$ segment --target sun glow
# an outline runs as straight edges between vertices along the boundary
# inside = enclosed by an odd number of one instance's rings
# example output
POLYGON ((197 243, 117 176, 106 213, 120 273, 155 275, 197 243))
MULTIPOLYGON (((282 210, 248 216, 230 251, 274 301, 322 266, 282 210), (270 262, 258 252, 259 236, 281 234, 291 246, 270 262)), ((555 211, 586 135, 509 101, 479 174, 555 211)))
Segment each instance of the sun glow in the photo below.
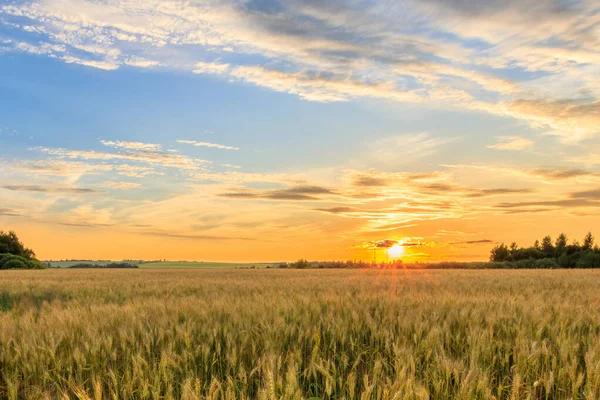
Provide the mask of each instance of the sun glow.
POLYGON ((387 249, 387 251, 388 255, 392 258, 397 258, 401 257, 404 253, 404 247, 399 244, 394 244, 393 246, 387 249))

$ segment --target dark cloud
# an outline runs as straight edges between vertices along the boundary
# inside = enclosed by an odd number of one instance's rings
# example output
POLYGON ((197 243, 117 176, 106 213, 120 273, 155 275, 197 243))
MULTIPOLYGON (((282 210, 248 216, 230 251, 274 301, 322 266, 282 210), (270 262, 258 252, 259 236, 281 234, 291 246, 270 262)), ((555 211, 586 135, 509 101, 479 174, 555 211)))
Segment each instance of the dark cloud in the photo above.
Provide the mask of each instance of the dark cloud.
POLYGON ((93 189, 83 188, 72 188, 50 187, 45 187, 37 185, 3 185, 2 188, 13 191, 37 192, 38 193, 60 193, 83 194, 94 194, 105 193, 105 192, 93 189))
POLYGON ((390 248, 398 244, 398 241, 397 240, 387 239, 383 239, 385 240, 381 240, 370 243, 374 246, 372 247, 383 248, 390 248))
POLYGON ((149 232, 139 232, 142 234, 152 236, 156 236, 170 238, 199 240, 216 241, 238 240, 245 241, 259 241, 255 238, 237 237, 218 236, 206 235, 182 234, 174 233, 159 231, 153 231, 149 232))
POLYGON ((515 9, 533 21, 538 22, 534 17, 542 15, 546 17, 559 17, 566 13, 576 12, 578 1, 546 0, 547 1, 530 0, 486 1, 458 0, 418 0, 425 4, 434 6, 451 13, 462 15, 466 18, 481 17, 490 17, 496 14, 506 12, 507 8, 515 9))
POLYGON ((600 200, 600 189, 595 189, 593 190, 583 191, 577 192, 570 194, 571 199, 572 198, 581 199, 596 200, 600 200))
POLYGON ((442 183, 435 183, 431 184, 423 185, 422 188, 433 192, 448 192, 457 190, 459 187, 455 185, 448 184, 442 183))
POLYGON ((448 204, 446 205, 431 205, 436 208, 418 207, 399 207, 386 211, 389 212, 400 213, 415 214, 438 213, 446 211, 455 208, 453 205, 448 204))
POLYGON ((314 195, 331 194, 335 194, 332 190, 321 186, 301 185, 289 188, 263 191, 250 191, 246 190, 221 193, 217 196, 224 197, 242 199, 262 199, 281 200, 304 201, 317 201, 322 200, 314 195))
POLYGON ((4 208, 0 208, 0 216, 23 216, 15 210, 4 208))
POLYGON ((64 226, 81 227, 87 228, 108 227, 113 226, 115 225, 109 224, 88 223, 82 222, 81 223, 75 222, 58 222, 55 224, 64 226))
POLYGON ((384 179, 372 176, 364 175, 360 175, 354 179, 353 183, 355 186, 368 187, 375 187, 384 186, 386 185, 386 181, 384 179))
POLYGON ((532 175, 537 175, 550 180, 560 180, 582 176, 597 175, 593 173, 585 170, 580 169, 560 168, 541 168, 539 169, 534 169, 529 171, 532 175))
POLYGON ((562 199, 564 200, 544 201, 514 202, 515 203, 501 203, 494 206, 497 208, 502 208, 507 209, 518 208, 542 206, 563 208, 572 207, 600 207, 600 202, 592 201, 585 199, 562 199))
POLYGON ((523 194, 532 193, 532 189, 516 189, 500 188, 495 189, 474 189, 468 194, 465 196, 472 198, 478 198, 492 196, 502 195, 523 194))
POLYGON ((423 244, 419 242, 407 242, 399 244, 404 247, 413 247, 422 246, 423 244))
POLYGON ((556 210, 553 208, 534 208, 536 209, 527 208, 525 209, 516 209, 506 210, 505 209, 504 214, 518 214, 531 213, 535 213, 546 212, 556 210))
POLYGON ((352 212, 356 212, 361 211, 357 209, 352 207, 345 207, 340 207, 320 208, 314 209, 315 211, 319 211, 327 213, 336 214, 352 212))
POLYGON ((449 243, 452 245, 465 244, 477 244, 494 243, 494 241, 487 239, 481 239, 479 240, 474 240, 458 242, 453 242, 449 243))

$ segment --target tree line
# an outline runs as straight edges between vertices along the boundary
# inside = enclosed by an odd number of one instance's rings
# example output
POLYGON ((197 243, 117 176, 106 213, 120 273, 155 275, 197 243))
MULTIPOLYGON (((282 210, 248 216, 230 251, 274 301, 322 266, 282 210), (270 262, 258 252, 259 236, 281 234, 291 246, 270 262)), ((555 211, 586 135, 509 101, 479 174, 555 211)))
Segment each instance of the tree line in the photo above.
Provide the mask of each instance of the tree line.
POLYGON ((508 246, 503 243, 494 247, 491 251, 490 256, 490 262, 510 263, 514 264, 518 268, 596 268, 600 267, 600 249, 595 242, 594 237, 591 232, 586 235, 581 243, 575 239, 570 243, 566 234, 562 233, 554 240, 549 236, 545 236, 541 241, 536 240, 532 247, 520 247, 514 242, 508 246))

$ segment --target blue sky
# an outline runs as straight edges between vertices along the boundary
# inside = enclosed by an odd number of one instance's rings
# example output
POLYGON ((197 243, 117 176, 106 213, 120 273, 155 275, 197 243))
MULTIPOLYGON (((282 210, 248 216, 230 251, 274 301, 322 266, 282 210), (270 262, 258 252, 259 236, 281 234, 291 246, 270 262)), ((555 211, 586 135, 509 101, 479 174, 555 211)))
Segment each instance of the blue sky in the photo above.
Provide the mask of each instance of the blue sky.
POLYGON ((205 1, 190 3, 174 0, 17 0, 0 4, 0 227, 18 230, 44 258, 81 257, 253 260, 308 258, 369 258, 366 248, 386 239, 423 245, 407 247, 406 259, 484 259, 491 243, 510 240, 532 241, 542 233, 580 236, 596 224, 599 148, 600 7, 593 1, 409 1, 397 3, 378 1, 205 1), (78 245, 48 245, 44 238, 51 230, 61 243, 74 239, 78 245))

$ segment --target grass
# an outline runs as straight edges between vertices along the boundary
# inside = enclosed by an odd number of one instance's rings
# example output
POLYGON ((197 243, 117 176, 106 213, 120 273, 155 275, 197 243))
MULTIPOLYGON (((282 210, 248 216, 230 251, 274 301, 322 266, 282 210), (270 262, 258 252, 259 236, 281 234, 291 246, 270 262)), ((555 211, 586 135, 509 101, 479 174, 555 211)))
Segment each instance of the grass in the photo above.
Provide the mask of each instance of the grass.
POLYGON ((484 270, 470 271, 272 270, 201 269, 195 270, 82 270, 3 271, 0 276, 0 398, 17 399, 71 398, 90 399, 432 399, 600 399, 600 270, 484 270))

